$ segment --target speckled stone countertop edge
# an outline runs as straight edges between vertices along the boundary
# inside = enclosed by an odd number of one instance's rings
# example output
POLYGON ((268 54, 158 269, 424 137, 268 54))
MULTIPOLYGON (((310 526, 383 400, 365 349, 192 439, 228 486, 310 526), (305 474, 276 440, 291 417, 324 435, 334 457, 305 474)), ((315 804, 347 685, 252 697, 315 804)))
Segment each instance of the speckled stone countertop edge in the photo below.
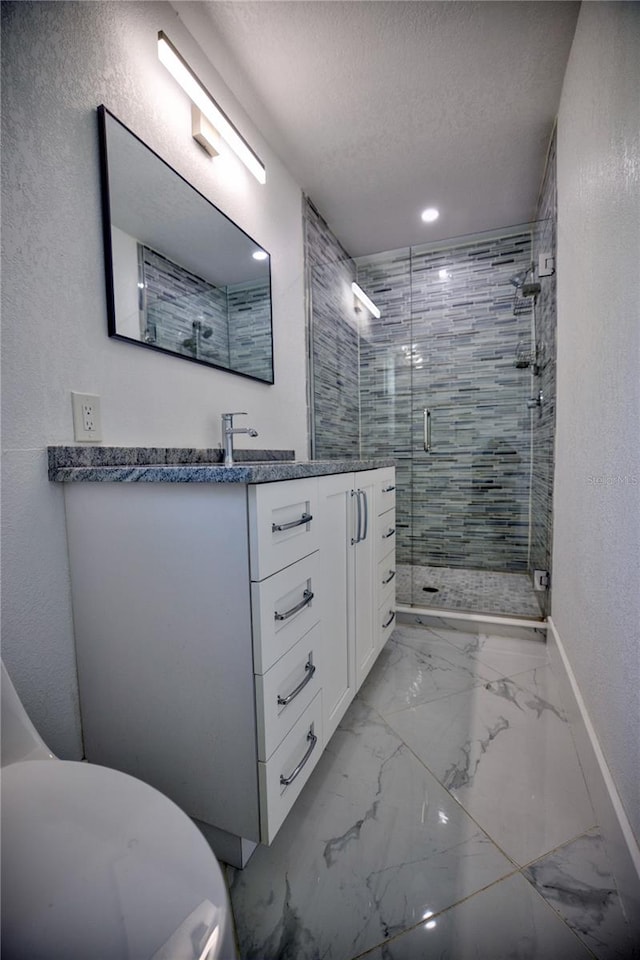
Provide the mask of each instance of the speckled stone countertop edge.
MULTIPOLYGON (((51 445, 47 449, 49 472, 64 467, 99 467, 201 464, 214 465, 223 465, 223 450, 219 447, 212 448, 168 447, 131 447, 92 445, 77 446, 51 445)), ((238 449, 235 453, 236 462, 249 461, 295 461, 295 450, 238 449)))
MULTIPOLYGON (((261 483, 375 469, 396 465, 393 458, 383 458, 354 460, 350 459, 307 461, 270 460, 263 463, 237 463, 228 468, 221 464, 201 462, 185 462, 181 459, 178 463, 138 461, 133 463, 110 465, 105 462, 107 448, 93 448, 103 450, 100 463, 82 466, 64 465, 60 462, 62 456, 51 455, 51 450, 60 452, 66 448, 49 447, 49 480, 56 482, 124 482, 177 483, 261 483)), ((139 457, 143 448, 132 448, 139 457)), ((89 452, 85 449, 82 456, 89 460, 89 452)), ((154 448, 153 453, 159 452, 161 448, 154 448)), ((121 457, 124 448, 118 448, 121 457)))

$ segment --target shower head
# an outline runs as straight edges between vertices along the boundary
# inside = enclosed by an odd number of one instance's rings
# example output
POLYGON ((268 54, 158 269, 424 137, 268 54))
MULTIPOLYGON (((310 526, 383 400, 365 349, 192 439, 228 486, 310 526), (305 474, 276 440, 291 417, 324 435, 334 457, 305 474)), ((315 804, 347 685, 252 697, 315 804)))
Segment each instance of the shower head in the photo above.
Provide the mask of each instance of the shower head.
POLYGON ((528 267, 515 275, 509 278, 508 282, 512 285, 517 289, 520 289, 523 285, 531 269, 532 268, 528 267))

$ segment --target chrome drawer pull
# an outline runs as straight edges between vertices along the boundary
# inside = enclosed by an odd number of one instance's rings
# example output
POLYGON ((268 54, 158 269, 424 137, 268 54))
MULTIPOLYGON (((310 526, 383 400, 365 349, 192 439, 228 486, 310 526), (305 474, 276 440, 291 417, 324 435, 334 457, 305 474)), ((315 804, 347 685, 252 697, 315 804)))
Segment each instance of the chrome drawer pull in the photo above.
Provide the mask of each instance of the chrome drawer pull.
POLYGON ((396 488, 395 485, 390 485, 381 489, 383 493, 387 493, 395 491, 396 488))
POLYGON ((304 756, 295 768, 289 777, 280 776, 280 784, 283 786, 288 786, 295 780, 307 762, 317 743, 318 737, 313 732, 313 725, 312 725, 307 735, 307 740, 310 741, 310 745, 304 756))
POLYGON ((382 580, 382 585, 385 585, 392 581, 396 574, 396 570, 391 570, 390 569, 388 578, 382 580))
POLYGON ((396 531, 395 528, 389 528, 388 532, 387 533, 382 535, 382 539, 387 539, 394 535, 396 531))
POLYGON ((304 688, 311 680, 316 670, 315 665, 309 660, 305 666, 306 676, 301 682, 288 696, 284 698, 278 695, 277 702, 279 706, 287 706, 304 688))
POLYGON ((384 623, 382 624, 382 628, 385 629, 392 623, 395 618, 396 614, 395 611, 390 611, 390 615, 388 620, 384 623))
POLYGON ((278 524, 272 523, 272 532, 282 532, 311 522, 313 518, 311 514, 303 513, 301 517, 297 520, 282 524, 278 524))
POLYGON ((285 613, 278 613, 277 610, 274 614, 274 619, 277 621, 283 621, 289 618, 301 610, 311 602, 314 597, 313 592, 308 589, 304 589, 303 598, 300 602, 285 613))

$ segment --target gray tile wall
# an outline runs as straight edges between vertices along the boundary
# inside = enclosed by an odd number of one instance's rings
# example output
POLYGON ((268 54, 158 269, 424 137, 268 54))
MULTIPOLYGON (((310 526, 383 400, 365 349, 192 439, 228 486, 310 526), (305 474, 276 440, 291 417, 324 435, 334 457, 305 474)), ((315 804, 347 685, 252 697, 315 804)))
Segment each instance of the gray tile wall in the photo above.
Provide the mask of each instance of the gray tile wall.
POLYGON ((310 302, 309 345, 311 380, 312 456, 319 459, 328 459, 359 456, 359 379, 358 316, 355 311, 351 284, 355 278, 355 266, 312 204, 305 198, 304 204, 305 252, 307 275, 307 290, 310 302))
POLYGON ((273 381, 272 340, 270 286, 268 279, 252 283, 227 287, 227 302, 230 364, 232 369, 267 381, 273 381))
POLYGON ((144 339, 146 329, 153 337, 152 342, 159 346, 268 381, 273 381, 270 285, 268 279, 221 288, 215 286, 142 244, 138 244, 140 269, 145 286, 146 314, 141 316, 141 332, 144 339), (194 317, 201 323, 199 336, 193 329, 194 317))
MULTIPOLYGON (((146 306, 146 325, 153 338, 151 342, 167 349, 178 351, 187 356, 195 356, 225 367, 229 367, 229 346, 226 296, 225 292, 149 248, 138 244, 139 260, 145 286, 146 306), (195 316, 200 320, 203 332, 212 331, 208 337, 194 337, 193 322, 195 316)), ((142 336, 146 335, 142 319, 142 336)))
POLYGON ((530 368, 516 366, 517 353, 532 350, 533 299, 517 294, 509 279, 530 266, 539 244, 548 245, 549 223, 527 230, 489 239, 459 240, 439 249, 409 248, 360 259, 354 265, 310 203, 306 205, 305 218, 312 311, 310 352, 314 369, 315 456, 349 456, 358 453, 358 418, 361 456, 394 456, 398 463, 398 562, 403 563, 514 572, 530 570, 529 551, 550 550, 550 496, 552 439, 547 428, 551 407, 530 413, 527 401, 552 372, 555 348, 547 287, 540 296, 538 330, 546 345, 548 364, 541 377, 534 377, 530 368), (350 285, 354 276, 383 312, 377 321, 365 309, 354 316, 350 285), (432 452, 423 450, 423 409, 431 410, 432 452), (530 508, 532 495, 537 546, 530 543, 530 508), (539 465, 531 460, 532 440, 539 465))
POLYGON ((416 248, 358 261, 358 281, 382 311, 381 320, 370 319, 369 334, 361 343, 361 388, 362 450, 368 455, 378 454, 393 438, 393 455, 398 458, 398 562, 489 570, 523 571, 527 569, 530 465, 530 415, 525 404, 530 391, 528 370, 515 369, 517 343, 530 338, 531 310, 527 303, 514 312, 514 289, 508 279, 531 263, 531 244, 529 232, 495 239, 463 242, 436 251, 416 248), (431 410, 431 453, 423 449, 423 409, 431 410))

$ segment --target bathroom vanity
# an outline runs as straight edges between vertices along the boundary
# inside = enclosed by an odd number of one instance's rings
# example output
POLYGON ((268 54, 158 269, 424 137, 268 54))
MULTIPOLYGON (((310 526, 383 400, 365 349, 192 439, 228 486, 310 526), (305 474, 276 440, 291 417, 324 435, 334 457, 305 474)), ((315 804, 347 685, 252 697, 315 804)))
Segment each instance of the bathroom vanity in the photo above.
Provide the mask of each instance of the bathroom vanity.
POLYGON ((395 487, 393 461, 342 461, 242 464, 229 468, 206 462, 168 463, 168 451, 154 453, 156 462, 111 463, 104 448, 97 466, 83 449, 84 467, 51 447, 50 479, 64 482, 78 668, 85 751, 89 761, 123 770, 157 787, 200 823, 221 858, 240 866, 246 861, 247 841, 270 844, 317 763, 324 748, 390 634, 395 616, 395 487))

